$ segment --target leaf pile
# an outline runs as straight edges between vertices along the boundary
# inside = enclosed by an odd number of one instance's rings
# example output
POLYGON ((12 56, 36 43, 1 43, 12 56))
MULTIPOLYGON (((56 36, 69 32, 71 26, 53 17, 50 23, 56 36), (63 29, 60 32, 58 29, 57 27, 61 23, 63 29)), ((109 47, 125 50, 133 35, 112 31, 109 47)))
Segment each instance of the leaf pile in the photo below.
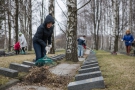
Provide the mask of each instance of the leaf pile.
POLYGON ((50 85, 54 87, 64 87, 62 86, 66 87, 67 85, 71 80, 71 76, 58 76, 54 74, 52 74, 49 70, 49 69, 44 66, 42 67, 35 67, 30 70, 30 72, 24 79, 25 84, 36 84, 40 85, 38 84, 43 85, 49 85, 50 87, 50 85))

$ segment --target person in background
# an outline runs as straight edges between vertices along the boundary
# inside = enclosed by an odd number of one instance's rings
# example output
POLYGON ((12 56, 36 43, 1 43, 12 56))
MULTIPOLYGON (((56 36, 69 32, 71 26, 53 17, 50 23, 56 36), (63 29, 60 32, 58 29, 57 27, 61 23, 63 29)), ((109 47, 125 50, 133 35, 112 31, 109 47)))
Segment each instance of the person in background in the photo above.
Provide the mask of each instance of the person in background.
POLYGON ((43 24, 42 24, 38 27, 36 32, 33 38, 33 45, 35 52, 36 56, 36 60, 34 61, 36 61, 41 58, 43 58, 46 54, 46 49, 45 51, 46 46, 51 47, 49 48, 53 47, 51 45, 51 39, 53 31, 54 25, 53 27, 54 22, 55 24, 54 19, 50 13, 49 15, 47 15, 43 24))
POLYGON ((83 58, 83 54, 84 48, 86 48, 85 38, 86 36, 84 34, 84 36, 77 39, 78 43, 78 58, 83 58))
POLYGON ((126 30, 126 33, 123 38, 122 41, 125 41, 126 51, 127 55, 129 55, 131 50, 131 46, 134 39, 132 33, 131 35, 130 30, 126 30))
POLYGON ((25 47, 27 47, 27 42, 25 37, 23 36, 25 35, 20 32, 19 35, 19 40, 21 48, 21 49, 25 55, 25 47))
POLYGON ((14 45, 14 49, 16 53, 16 55, 19 54, 20 50, 20 43, 18 42, 14 45))

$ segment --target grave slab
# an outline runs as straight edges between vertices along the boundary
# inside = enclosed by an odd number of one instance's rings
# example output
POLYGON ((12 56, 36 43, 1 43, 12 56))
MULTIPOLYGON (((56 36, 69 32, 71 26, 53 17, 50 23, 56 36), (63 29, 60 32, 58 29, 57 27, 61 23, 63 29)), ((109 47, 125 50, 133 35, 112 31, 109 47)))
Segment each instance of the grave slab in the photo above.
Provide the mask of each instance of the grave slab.
POLYGON ((93 78, 101 76, 101 71, 96 71, 94 72, 87 73, 81 74, 77 74, 75 77, 75 81, 77 81, 87 79, 93 78))
POLYGON ((66 75, 73 76, 77 73, 76 72, 80 66, 79 64, 70 64, 62 63, 64 64, 60 64, 55 67, 49 69, 51 72, 57 75, 61 75, 65 76, 66 75))
POLYGON ((56 57, 50 58, 55 61, 63 59, 63 57, 62 56, 58 56, 56 57))
POLYGON ((68 84, 68 90, 88 90, 101 88, 105 88, 104 81, 102 76, 98 77, 92 78, 91 79, 87 79, 79 81, 72 82, 68 84))
POLYGON ((79 74, 92 72, 99 71, 100 71, 99 66, 95 66, 97 67, 85 68, 87 69, 81 69, 77 72, 79 72, 79 74))
POLYGON ((0 75, 4 75, 4 76, 13 78, 18 76, 18 71, 16 70, 14 70, 7 68, 0 67, 0 75))
POLYGON ((29 72, 29 69, 32 67, 27 65, 15 63, 11 63, 9 67, 11 69, 18 70, 16 71, 23 72, 29 72))
POLYGON ((35 62, 25 61, 24 60, 23 64, 31 66, 35 66, 35 62))
POLYGON ((20 86, 14 85, 16 86, 13 86, 6 90, 52 90, 48 88, 47 88, 43 86, 37 86, 31 85, 27 86, 29 85, 25 86, 20 86))
POLYGON ((97 61, 97 59, 95 58, 87 58, 86 61, 97 61))
POLYGON ((82 64, 84 65, 88 65, 90 64, 99 63, 97 61, 86 61, 82 64))
POLYGON ((90 68, 90 67, 94 67, 98 66, 98 63, 93 63, 95 64, 90 64, 81 66, 81 69, 90 68))

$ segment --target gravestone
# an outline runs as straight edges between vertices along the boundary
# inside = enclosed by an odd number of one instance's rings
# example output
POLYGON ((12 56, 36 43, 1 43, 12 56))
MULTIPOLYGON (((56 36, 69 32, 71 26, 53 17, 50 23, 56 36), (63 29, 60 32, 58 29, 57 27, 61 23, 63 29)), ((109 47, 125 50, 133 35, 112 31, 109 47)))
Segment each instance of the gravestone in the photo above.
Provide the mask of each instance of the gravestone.
POLYGON ((90 68, 90 67, 94 67, 98 66, 98 63, 93 63, 95 64, 89 64, 81 66, 81 69, 90 68))
POLYGON ((99 63, 97 61, 86 61, 82 64, 84 65, 88 65, 90 64, 99 63))
POLYGON ((5 56, 5 51, 4 50, 0 50, 0 56, 5 56))
POLYGON ((77 81, 87 79, 93 78, 101 76, 101 71, 96 71, 94 72, 87 73, 81 74, 77 74, 75 77, 75 81, 77 81))
POLYGON ((18 76, 18 71, 17 70, 13 70, 8 68, 4 68, 0 67, 0 75, 4 75, 4 76, 13 78, 18 76))
POLYGON ((89 79, 82 80, 69 83, 68 86, 68 90, 88 90, 100 88, 105 88, 104 81, 102 76, 98 77, 97 77, 89 79))
POLYGON ((9 67, 11 69, 18 70, 16 71, 23 72, 29 72, 29 71, 31 67, 31 66, 26 65, 22 64, 15 63, 11 63, 9 67))
POLYGON ((99 68, 99 66, 95 66, 97 67, 85 68, 87 69, 81 69, 77 72, 79 72, 79 74, 92 72, 99 71, 100 71, 99 68))
POLYGON ((25 61, 23 63, 24 65, 35 66, 35 62, 25 61))

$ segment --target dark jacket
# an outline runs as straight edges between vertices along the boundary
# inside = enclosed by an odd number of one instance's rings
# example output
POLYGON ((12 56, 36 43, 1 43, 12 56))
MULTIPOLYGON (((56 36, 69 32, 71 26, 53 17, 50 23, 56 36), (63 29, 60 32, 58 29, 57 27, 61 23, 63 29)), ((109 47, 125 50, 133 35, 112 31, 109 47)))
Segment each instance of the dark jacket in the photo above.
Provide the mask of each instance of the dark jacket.
POLYGON ((125 42, 126 47, 127 46, 131 46, 134 39, 132 35, 130 34, 125 34, 127 35, 124 35, 123 39, 125 42))
POLYGON ((85 42, 86 41, 80 38, 78 40, 77 38, 78 44, 79 45, 86 45, 85 42))
POLYGON ((52 27, 48 29, 47 27, 47 23, 48 23, 52 22, 54 25, 54 18, 50 15, 48 15, 45 20, 43 24, 42 24, 37 28, 37 32, 35 34, 33 38, 33 42, 35 43, 39 43, 41 45, 45 47, 47 44, 48 42, 48 45, 51 44, 51 37, 53 32, 54 26, 52 26, 52 27))

